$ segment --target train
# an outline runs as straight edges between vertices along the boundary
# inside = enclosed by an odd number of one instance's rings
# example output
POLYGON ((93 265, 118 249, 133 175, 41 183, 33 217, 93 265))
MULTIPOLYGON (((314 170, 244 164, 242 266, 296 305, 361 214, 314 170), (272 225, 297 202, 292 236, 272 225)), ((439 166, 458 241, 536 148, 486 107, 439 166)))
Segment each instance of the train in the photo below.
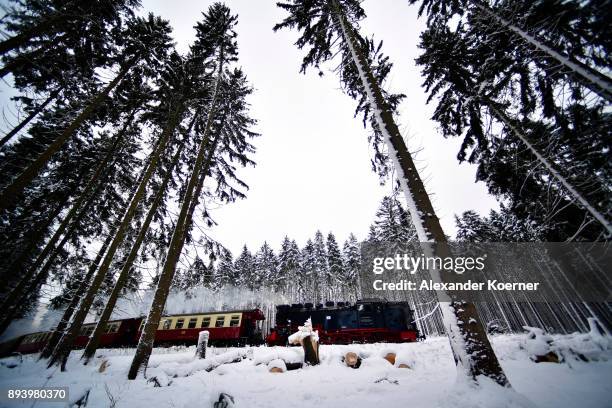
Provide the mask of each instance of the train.
POLYGON ((298 326, 302 325, 310 317, 313 328, 318 330, 320 344, 378 343, 382 342, 395 343, 414 342, 424 339, 419 333, 415 324, 414 313, 407 302, 381 300, 377 299, 364 299, 355 303, 330 301, 316 306, 311 303, 286 305, 277 305, 275 324, 266 338, 266 344, 270 346, 281 346, 286 345, 290 335, 298 330, 298 326))
MULTIPOLYGON (((168 315, 162 317, 155 335, 154 344, 159 347, 178 345, 192 345, 197 343, 199 332, 203 330, 209 331, 209 344, 220 346, 242 346, 247 344, 254 345, 263 344, 262 322, 266 318, 260 309, 241 310, 168 315)), ((144 323, 144 317, 108 321, 100 340, 100 348, 133 347, 137 345, 144 323)), ((16 352, 23 354, 35 353, 41 351, 51 336, 51 331, 27 334, 11 340, 0 345, 0 357, 16 352)), ((86 344, 95 327, 96 323, 89 323, 82 326, 79 334, 74 343, 74 348, 83 348, 86 344)))

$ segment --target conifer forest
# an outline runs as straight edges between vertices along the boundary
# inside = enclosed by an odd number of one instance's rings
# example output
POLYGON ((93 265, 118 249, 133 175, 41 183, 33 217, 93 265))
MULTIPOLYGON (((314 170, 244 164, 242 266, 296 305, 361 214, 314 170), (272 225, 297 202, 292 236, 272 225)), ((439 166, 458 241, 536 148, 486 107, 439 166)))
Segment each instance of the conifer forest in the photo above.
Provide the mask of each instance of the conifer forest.
POLYGON ((605 407, 612 399, 612 278, 608 245, 612 237, 612 4, 606 0, 201 0, 0 0, 0 406, 58 406, 38 390, 66 389, 66 395, 53 397, 70 407, 268 407, 275 406, 392 407, 605 407), (427 259, 467 259, 462 249, 489 251, 487 278, 548 283, 541 292, 488 290, 473 297, 447 289, 473 276, 424 265, 427 259), (409 248, 424 264, 402 277, 432 284, 424 290, 380 290, 367 279, 385 280, 388 256, 409 248), (492 246, 515 261, 496 261, 492 246))

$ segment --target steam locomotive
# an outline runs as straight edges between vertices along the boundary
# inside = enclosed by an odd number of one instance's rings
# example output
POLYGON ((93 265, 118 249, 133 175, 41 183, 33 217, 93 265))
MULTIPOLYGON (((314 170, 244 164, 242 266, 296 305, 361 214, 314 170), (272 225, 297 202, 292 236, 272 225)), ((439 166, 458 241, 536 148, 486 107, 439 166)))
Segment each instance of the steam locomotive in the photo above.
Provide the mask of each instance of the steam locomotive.
MULTIPOLYGON (((263 312, 258 309, 248 310, 228 311, 171 315, 162 317, 155 335, 155 346, 186 345, 196 344, 199 332, 203 330, 209 331, 209 344, 214 345, 224 346, 234 345, 238 346, 248 344, 256 345, 263 343, 262 328, 262 322, 265 318, 263 312)), ((144 319, 141 317, 128 319, 109 321, 101 337, 100 346, 104 348, 127 347, 132 347, 137 344, 144 324, 144 319)), ((8 355, 13 352, 25 353, 33 353, 41 351, 51 336, 51 332, 39 332, 22 336, 4 343, 0 347, 0 356, 8 355)), ((82 325, 79 335, 75 340, 74 347, 80 348, 85 346, 97 323, 91 323, 82 325)))
POLYGON ((389 302, 381 300, 372 300, 364 299, 353 304, 346 302, 328 302, 314 306, 312 303, 285 305, 277 306, 275 326, 265 340, 268 345, 286 345, 288 336, 297 331, 299 327, 310 317, 314 329, 318 330, 320 344, 338 344, 392 342, 396 343, 405 342, 412 342, 422 339, 414 323, 414 314, 407 302, 389 302))

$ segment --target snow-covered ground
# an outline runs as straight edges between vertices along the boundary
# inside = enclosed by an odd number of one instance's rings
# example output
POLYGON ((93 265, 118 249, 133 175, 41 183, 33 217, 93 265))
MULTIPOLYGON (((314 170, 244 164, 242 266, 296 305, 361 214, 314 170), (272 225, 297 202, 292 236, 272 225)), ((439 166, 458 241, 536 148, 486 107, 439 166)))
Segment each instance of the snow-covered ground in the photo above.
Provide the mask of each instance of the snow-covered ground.
MULTIPOLYGON (((285 367, 284 363, 299 362, 303 358, 301 348, 268 347, 242 348, 209 348, 206 360, 195 359, 195 347, 185 348, 155 349, 150 361, 147 377, 156 377, 161 388, 141 377, 134 381, 127 381, 127 371, 135 349, 100 350, 94 363, 85 367, 78 362, 79 353, 74 351, 68 364, 68 371, 49 370, 36 361, 37 355, 24 356, 21 362, 15 357, 0 360, 0 388, 68 386, 71 400, 76 400, 90 389, 87 407, 165 407, 172 408, 211 407, 222 391, 234 397, 236 407, 348 407, 352 408, 435 407, 519 407, 532 406, 557 408, 566 407, 612 407, 612 343, 609 338, 593 339, 587 334, 569 336, 553 336, 557 350, 572 350, 583 354, 594 361, 585 362, 568 356, 564 363, 534 363, 528 356, 533 347, 525 335, 500 335, 492 338, 494 348, 513 386, 514 391, 505 390, 484 380, 478 390, 456 380, 456 372, 447 338, 431 338, 421 343, 320 346, 321 365, 278 373, 270 373, 270 367, 285 367), (362 366, 354 370, 342 364, 342 356, 349 351, 354 351, 362 357, 362 366), (382 357, 389 351, 398 355, 394 366, 382 357), (398 368, 404 363, 411 368, 398 368), (107 367, 100 372, 102 363, 107 367)), ((53 407, 66 406, 59 403, 36 403, 8 404, 0 399, 2 406, 53 407)))

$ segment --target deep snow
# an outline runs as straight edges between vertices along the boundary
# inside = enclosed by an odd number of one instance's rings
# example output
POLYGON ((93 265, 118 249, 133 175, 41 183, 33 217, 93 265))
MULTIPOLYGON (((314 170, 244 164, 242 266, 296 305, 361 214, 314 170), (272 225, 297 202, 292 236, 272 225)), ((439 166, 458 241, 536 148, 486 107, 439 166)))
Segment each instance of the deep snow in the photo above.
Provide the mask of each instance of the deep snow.
MULTIPOLYGON (((8 367, 19 362, 18 356, 0 360, 0 390, 9 387, 68 386, 71 400, 77 400, 87 388, 91 390, 87 407, 109 407, 111 397, 117 401, 115 407, 166 407, 170 408, 211 407, 221 392, 234 396, 236 407, 371 407, 454 407, 579 407, 584 408, 609 407, 612 400, 612 343, 609 338, 595 341, 587 334, 551 337, 559 350, 583 351, 599 361, 585 362, 570 358, 564 363, 534 363, 528 354, 533 348, 526 335, 499 335, 492 338, 494 348, 516 392, 502 389, 485 380, 477 391, 466 384, 456 384, 456 371, 447 337, 431 338, 421 343, 320 346, 321 365, 279 373, 270 373, 269 368, 281 365, 279 361, 296 362, 303 358, 301 348, 268 347, 242 348, 209 348, 205 361, 195 359, 195 347, 183 348, 155 349, 150 361, 147 377, 155 376, 163 387, 156 387, 141 376, 133 382, 125 379, 135 349, 113 350, 100 350, 90 366, 82 366, 78 360, 80 352, 73 352, 68 364, 68 371, 46 370, 34 355, 23 356, 22 362, 12 369, 8 367), (343 365, 341 358, 348 351, 356 351, 363 359, 360 369, 352 369, 343 365), (389 350, 398 353, 395 367, 382 358, 389 350), (108 367, 100 374, 99 369, 105 359, 108 367), (412 368, 396 368, 402 362, 412 368), (241 362, 220 365, 241 358, 241 362)), ((5 406, 61 407, 59 403, 35 403, 30 402, 5 406)))

